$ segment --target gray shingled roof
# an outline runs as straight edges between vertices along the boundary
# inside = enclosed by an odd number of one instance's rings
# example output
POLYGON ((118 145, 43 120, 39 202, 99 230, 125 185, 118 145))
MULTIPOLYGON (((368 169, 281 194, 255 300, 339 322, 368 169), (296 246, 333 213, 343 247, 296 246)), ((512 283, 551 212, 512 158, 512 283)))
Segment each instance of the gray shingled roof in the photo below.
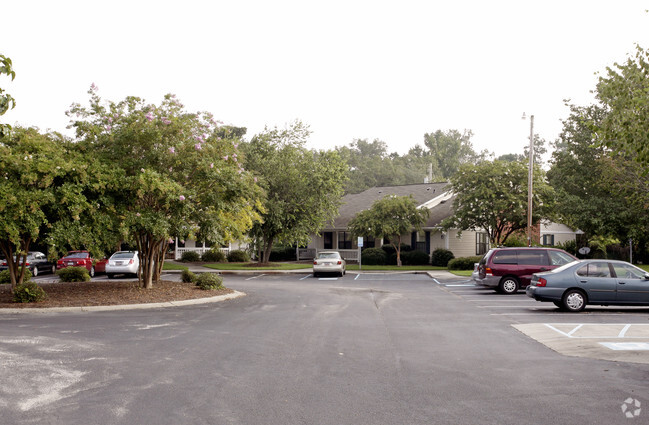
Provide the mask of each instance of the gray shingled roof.
MULTIPOLYGON (((371 188, 357 194, 350 194, 343 197, 342 204, 339 210, 339 215, 334 221, 333 227, 326 226, 329 229, 342 229, 347 228, 350 220, 359 212, 363 210, 369 209, 374 202, 388 195, 405 196, 412 196, 418 204, 422 204, 435 198, 449 190, 447 182, 415 184, 395 186, 377 187, 371 188)), ((431 209, 429 218, 424 227, 428 228, 437 226, 444 219, 452 215, 452 199, 438 205, 431 209)))

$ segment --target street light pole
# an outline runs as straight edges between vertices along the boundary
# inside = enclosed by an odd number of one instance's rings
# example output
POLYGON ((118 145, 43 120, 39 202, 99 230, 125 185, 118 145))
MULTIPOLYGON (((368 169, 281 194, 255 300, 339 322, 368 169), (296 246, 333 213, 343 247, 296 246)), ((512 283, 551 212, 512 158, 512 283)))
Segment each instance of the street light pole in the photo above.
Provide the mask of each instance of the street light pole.
MULTIPOLYGON (((529 153, 528 176, 528 213, 527 232, 528 246, 531 246, 532 242, 532 202, 533 180, 533 157, 534 153, 533 138, 534 115, 530 115, 530 125, 529 148, 529 153)), ((526 118, 524 113, 522 118, 525 119, 526 118)))

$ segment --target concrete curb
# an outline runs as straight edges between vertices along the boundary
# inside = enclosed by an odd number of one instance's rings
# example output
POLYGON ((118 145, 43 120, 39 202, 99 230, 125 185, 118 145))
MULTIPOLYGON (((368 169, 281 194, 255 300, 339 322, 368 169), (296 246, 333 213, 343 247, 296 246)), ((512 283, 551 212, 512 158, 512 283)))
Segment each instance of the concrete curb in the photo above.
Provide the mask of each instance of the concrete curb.
POLYGON ((105 311, 128 310, 137 310, 194 305, 218 302, 234 299, 245 296, 245 292, 235 291, 233 293, 207 298, 200 298, 167 302, 159 303, 132 304, 100 306, 64 307, 36 308, 6 308, 0 309, 0 314, 13 314, 36 313, 44 314, 48 313, 69 312, 74 312, 78 313, 85 312, 105 311))

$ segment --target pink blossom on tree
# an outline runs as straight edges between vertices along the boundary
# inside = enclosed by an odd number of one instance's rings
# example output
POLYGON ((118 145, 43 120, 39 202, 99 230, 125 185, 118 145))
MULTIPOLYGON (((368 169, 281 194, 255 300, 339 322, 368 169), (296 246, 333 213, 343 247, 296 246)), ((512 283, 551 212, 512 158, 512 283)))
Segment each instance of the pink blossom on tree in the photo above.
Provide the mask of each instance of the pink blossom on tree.
POLYGON ((153 121, 154 117, 152 112, 148 112, 145 116, 146 118, 149 122, 153 121))

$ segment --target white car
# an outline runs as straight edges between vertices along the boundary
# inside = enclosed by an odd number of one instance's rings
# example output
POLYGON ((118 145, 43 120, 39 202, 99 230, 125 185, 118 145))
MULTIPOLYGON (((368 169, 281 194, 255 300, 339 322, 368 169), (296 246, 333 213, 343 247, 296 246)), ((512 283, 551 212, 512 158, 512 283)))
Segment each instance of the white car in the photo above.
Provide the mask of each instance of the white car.
POLYGON ((108 278, 111 279, 119 274, 132 275, 137 277, 139 269, 139 256, 137 251, 118 251, 110 257, 106 265, 106 273, 108 278))
POLYGON ((334 273, 339 275, 342 277, 346 272, 346 263, 338 251, 323 251, 318 253, 313 263, 313 276, 315 277, 322 273, 334 273))

